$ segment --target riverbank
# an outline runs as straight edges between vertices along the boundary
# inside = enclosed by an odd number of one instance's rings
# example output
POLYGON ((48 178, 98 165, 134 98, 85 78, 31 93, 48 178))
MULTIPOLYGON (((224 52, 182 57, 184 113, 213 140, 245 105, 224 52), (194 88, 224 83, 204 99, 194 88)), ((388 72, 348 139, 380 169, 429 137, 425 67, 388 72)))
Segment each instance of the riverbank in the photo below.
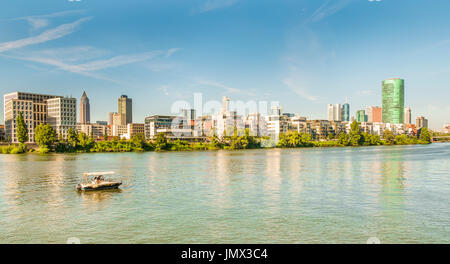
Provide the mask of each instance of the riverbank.
POLYGON ((313 140, 310 134, 293 132, 280 135, 279 140, 275 142, 274 140, 266 137, 240 136, 225 137, 220 140, 216 137, 212 137, 206 142, 189 142, 182 140, 172 140, 168 139, 161 134, 154 140, 148 141, 141 137, 134 137, 130 140, 121 140, 115 139, 111 140, 95 141, 91 138, 87 138, 87 140, 65 141, 57 142, 50 146, 25 145, 21 144, 16 145, 0 146, 0 153, 5 154, 18 154, 38 152, 43 154, 51 152, 62 153, 82 153, 135 152, 160 151, 191 151, 222 150, 257 149, 288 148, 318 148, 358 146, 405 145, 430 144, 431 142, 419 138, 403 135, 382 139, 378 136, 364 133, 352 135, 344 134, 339 135, 336 139, 320 140, 313 140))

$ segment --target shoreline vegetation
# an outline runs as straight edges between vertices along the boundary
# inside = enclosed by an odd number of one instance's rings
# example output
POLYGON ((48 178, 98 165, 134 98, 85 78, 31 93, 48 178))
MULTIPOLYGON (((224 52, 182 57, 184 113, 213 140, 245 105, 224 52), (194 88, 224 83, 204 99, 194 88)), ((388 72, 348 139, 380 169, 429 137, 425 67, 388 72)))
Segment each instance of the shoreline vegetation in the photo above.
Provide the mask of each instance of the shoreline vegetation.
POLYGON ((315 139, 311 134, 305 133, 299 133, 295 131, 280 134, 278 142, 268 137, 260 137, 250 136, 247 129, 244 135, 239 136, 235 130, 234 136, 226 136, 220 139, 216 136, 211 136, 207 142, 189 142, 178 139, 168 139, 162 134, 158 134, 156 138, 152 140, 146 140, 144 135, 135 135, 129 140, 114 138, 110 140, 95 141, 93 137, 87 135, 81 132, 77 133, 74 129, 69 129, 67 139, 57 138, 54 129, 48 124, 42 124, 37 127, 35 131, 35 140, 38 146, 38 150, 29 147, 24 143, 29 139, 25 131, 21 131, 21 137, 18 139, 23 141, 17 145, 0 146, 0 153, 5 154, 18 154, 30 152, 38 152, 43 154, 51 152, 62 153, 90 153, 113 152, 135 152, 158 151, 187 151, 218 150, 222 149, 227 150, 274 148, 328 147, 365 146, 398 145, 431 144, 432 140, 432 132, 423 127, 419 136, 399 135, 395 135, 389 130, 385 130, 382 137, 366 133, 361 131, 358 123, 355 120, 351 125, 350 133, 341 133, 337 135, 330 134, 327 139, 315 139))

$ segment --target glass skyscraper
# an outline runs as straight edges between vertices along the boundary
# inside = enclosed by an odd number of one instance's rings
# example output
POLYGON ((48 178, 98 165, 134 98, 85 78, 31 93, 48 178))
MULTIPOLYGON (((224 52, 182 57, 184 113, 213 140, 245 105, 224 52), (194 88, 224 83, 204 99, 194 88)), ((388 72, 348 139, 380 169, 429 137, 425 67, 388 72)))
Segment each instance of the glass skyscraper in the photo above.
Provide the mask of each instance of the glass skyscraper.
POLYGON ((344 105, 343 103, 342 110, 342 121, 346 121, 349 122, 350 120, 350 107, 349 103, 345 103, 344 105))
POLYGON ((394 79, 387 79, 382 82, 382 122, 385 123, 401 124, 404 123, 404 80, 396 78, 394 79))

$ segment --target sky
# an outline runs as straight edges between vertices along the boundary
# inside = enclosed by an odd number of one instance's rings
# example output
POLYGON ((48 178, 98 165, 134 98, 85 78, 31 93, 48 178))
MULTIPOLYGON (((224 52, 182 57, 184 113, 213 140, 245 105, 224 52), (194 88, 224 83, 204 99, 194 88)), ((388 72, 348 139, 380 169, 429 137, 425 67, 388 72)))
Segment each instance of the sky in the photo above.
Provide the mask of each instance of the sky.
MULTIPOLYGON (((91 103, 91 121, 106 120, 107 112, 117 112, 117 98, 123 93, 133 99, 133 122, 142 122, 147 115, 171 113, 171 105, 179 99, 193 103, 193 93, 202 93, 204 102, 228 96, 233 100, 278 101, 284 112, 295 113, 313 119, 327 119, 327 104, 343 104, 348 96, 353 116, 357 109, 381 105, 381 83, 383 79, 398 77, 405 79, 405 106, 411 107, 413 121, 418 116, 428 117, 431 129, 442 129, 443 125, 450 122, 450 19, 448 15, 450 4, 448 0, 242 0, 160 0, 156 1, 56 0, 8 0, 0 2, 0 94, 18 91, 73 96, 79 99, 85 90, 91 103)), ((0 123, 4 123, 1 112, 0 123)))

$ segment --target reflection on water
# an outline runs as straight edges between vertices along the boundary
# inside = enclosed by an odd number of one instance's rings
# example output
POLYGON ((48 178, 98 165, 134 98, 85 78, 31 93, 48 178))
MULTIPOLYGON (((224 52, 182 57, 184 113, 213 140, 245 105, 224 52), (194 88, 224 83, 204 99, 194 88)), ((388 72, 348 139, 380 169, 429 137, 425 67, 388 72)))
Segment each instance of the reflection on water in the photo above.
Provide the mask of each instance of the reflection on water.
POLYGON ((82 243, 365 243, 368 237, 375 236, 385 243, 449 242, 449 202, 450 181, 449 144, 435 144, 428 146, 411 146, 305 149, 282 149, 234 151, 146 153, 129 153, 29 155, 0 155, 0 243, 64 243, 68 237, 79 237, 82 243), (89 192, 76 192, 75 187, 84 171, 114 170, 123 182, 121 189, 89 192))

